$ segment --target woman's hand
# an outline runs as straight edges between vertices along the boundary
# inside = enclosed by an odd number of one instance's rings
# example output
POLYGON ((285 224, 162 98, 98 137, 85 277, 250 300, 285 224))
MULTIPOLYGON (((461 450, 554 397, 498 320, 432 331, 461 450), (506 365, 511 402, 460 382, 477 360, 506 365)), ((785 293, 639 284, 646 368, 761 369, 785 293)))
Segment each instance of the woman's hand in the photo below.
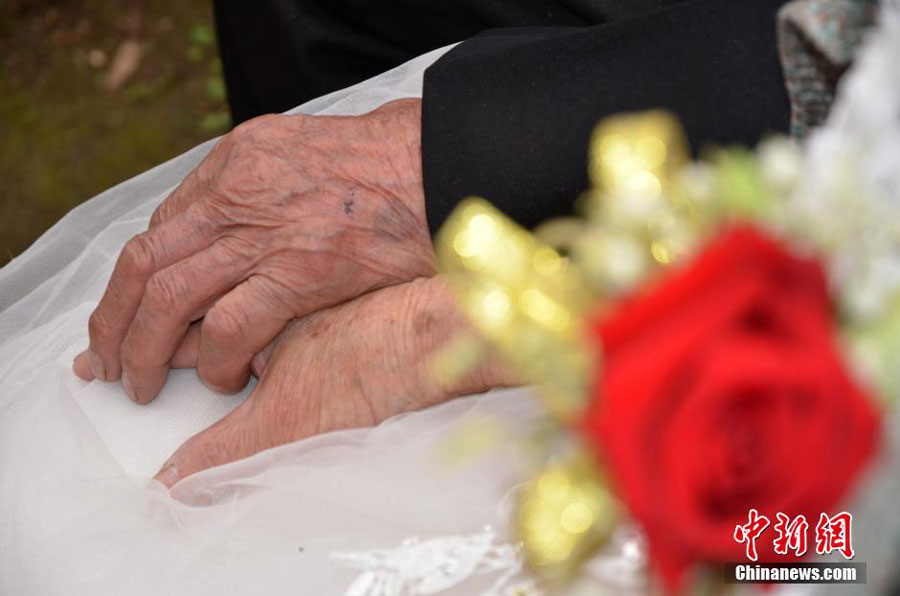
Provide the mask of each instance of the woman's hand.
MULTIPOLYGON (((254 373, 261 374, 260 381, 248 399, 227 416, 180 447, 159 472, 156 478, 170 488, 178 480, 203 469, 243 458, 264 449, 328 431, 375 424, 393 415, 438 403, 453 396, 479 392, 495 386, 510 385, 516 381, 499 365, 489 360, 449 386, 438 384, 430 373, 431 355, 466 326, 440 276, 378 290, 347 303, 318 312, 291 323, 274 344, 261 352, 253 362, 254 373)), ((193 330, 175 359, 180 366, 191 366, 197 345, 197 335, 193 330)))
POLYGON ((266 116, 247 122, 225 136, 154 214, 149 229, 126 243, 101 301, 89 320, 90 348, 75 361, 76 374, 111 381, 121 378, 126 393, 139 404, 151 401, 163 386, 173 357, 192 322, 201 320, 196 365, 199 375, 209 387, 225 392, 237 391, 248 382, 250 361, 292 320, 376 289, 434 273, 434 257, 425 219, 420 150, 420 100, 398 100, 358 117, 266 116))

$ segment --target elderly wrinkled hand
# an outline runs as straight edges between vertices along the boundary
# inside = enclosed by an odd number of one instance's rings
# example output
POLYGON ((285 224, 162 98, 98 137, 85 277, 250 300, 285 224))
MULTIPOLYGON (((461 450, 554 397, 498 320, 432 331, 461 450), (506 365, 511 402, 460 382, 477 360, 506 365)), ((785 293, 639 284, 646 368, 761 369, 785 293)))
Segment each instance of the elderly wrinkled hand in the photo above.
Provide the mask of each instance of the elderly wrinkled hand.
POLYGON ((113 381, 121 378, 125 392, 137 403, 149 403, 164 385, 172 360, 192 325, 196 330, 196 365, 200 378, 215 391, 236 392, 248 382, 251 361, 294 319, 343 302, 372 290, 434 274, 434 257, 425 219, 420 150, 420 100, 393 101, 368 114, 354 117, 283 115, 261 117, 241 125, 220 140, 205 159, 157 209, 147 231, 129 240, 121 253, 103 297, 89 320, 90 348, 76 359, 74 369, 81 377, 113 381))
MULTIPOLYGON (((200 470, 241 459, 261 450, 332 430, 376 424, 392 415, 441 402, 453 396, 472 393, 516 382, 493 357, 458 378, 440 384, 432 373, 432 355, 466 325, 441 277, 434 277, 388 287, 292 322, 276 341, 254 358, 253 370, 261 379, 247 400, 216 424, 193 437, 180 447, 156 475, 168 488, 181 479, 200 470)), ((198 330, 192 330, 176 357, 178 365, 189 367, 197 357, 198 330)))

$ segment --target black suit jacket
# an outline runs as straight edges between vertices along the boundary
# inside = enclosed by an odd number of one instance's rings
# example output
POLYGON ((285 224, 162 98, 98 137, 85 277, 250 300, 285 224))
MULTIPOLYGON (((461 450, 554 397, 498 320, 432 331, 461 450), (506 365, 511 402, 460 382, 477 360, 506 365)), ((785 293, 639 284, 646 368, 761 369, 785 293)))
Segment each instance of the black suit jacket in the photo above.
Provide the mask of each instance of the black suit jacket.
POLYGON ((426 71, 423 104, 423 169, 429 225, 435 230, 461 198, 473 194, 485 197, 525 226, 532 226, 547 218, 569 212, 577 195, 586 188, 588 140, 597 120, 610 114, 661 107, 672 111, 681 119, 692 147, 696 149, 708 144, 754 144, 767 132, 788 130, 790 112, 776 48, 775 15, 781 0, 693 0, 638 16, 582 29, 566 27, 492 30, 457 46, 426 71))
POLYGON ((586 187, 586 161, 589 135, 599 118, 619 112, 664 107, 680 116, 693 148, 712 143, 754 143, 768 131, 787 131, 790 110, 776 51, 775 13, 784 0, 395 0, 386 3, 369 0, 216 0, 216 16, 229 96, 236 122, 267 112, 282 111, 306 100, 370 77, 428 50, 470 37, 426 70, 423 100, 422 153, 428 226, 436 230, 459 200, 473 193, 485 197, 526 227, 570 210, 576 196, 586 187))

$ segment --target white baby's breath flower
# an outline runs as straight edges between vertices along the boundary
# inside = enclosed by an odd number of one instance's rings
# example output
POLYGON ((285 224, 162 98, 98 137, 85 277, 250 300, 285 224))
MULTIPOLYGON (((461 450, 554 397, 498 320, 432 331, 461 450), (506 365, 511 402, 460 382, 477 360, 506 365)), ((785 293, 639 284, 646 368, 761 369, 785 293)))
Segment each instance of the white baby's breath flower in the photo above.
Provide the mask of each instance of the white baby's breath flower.
POLYGON ((777 193, 786 194, 793 190, 800 179, 803 169, 803 158, 802 153, 796 143, 786 137, 772 137, 759 144, 757 158, 761 173, 766 183, 777 193))

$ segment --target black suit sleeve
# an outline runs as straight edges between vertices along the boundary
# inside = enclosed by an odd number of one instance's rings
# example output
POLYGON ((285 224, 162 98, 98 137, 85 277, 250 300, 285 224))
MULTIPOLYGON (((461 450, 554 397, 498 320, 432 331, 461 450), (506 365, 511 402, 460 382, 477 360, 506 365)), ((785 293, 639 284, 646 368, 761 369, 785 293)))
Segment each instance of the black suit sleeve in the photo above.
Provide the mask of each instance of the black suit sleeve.
POLYGON ((570 212, 575 197, 587 187, 586 160, 590 133, 600 118, 614 113, 661 107, 676 113, 694 149, 710 144, 755 144, 765 132, 788 130, 789 106, 777 54, 775 16, 783 0, 691 0, 641 16, 591 27, 554 27, 491 30, 458 45, 425 72, 422 124, 422 152, 427 215, 431 230, 437 230, 458 201, 469 195, 481 195, 528 228, 550 217, 570 212))

